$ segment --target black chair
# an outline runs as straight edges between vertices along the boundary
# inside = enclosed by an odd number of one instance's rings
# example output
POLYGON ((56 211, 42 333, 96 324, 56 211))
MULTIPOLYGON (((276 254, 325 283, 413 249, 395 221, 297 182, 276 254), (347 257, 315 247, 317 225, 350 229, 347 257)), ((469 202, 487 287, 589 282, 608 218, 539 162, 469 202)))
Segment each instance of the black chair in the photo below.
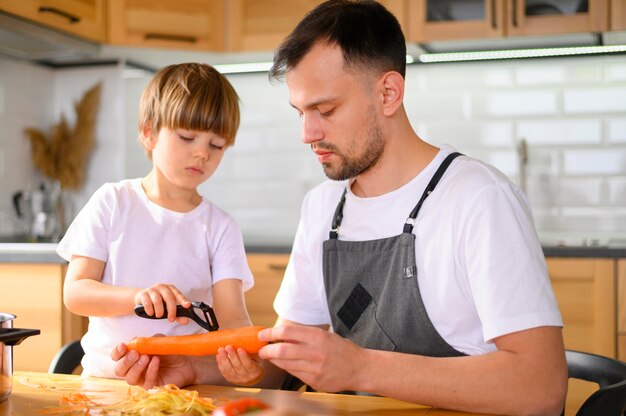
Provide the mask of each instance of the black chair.
POLYGON ((80 340, 75 340, 64 345, 57 353, 53 359, 47 373, 72 374, 76 368, 80 366, 82 357, 84 356, 84 352, 80 343, 80 340))
POLYGON ((596 383, 601 387, 587 398, 578 411, 575 416, 623 416, 626 412, 626 363, 618 360, 590 353, 567 350, 566 355, 569 377, 596 383))

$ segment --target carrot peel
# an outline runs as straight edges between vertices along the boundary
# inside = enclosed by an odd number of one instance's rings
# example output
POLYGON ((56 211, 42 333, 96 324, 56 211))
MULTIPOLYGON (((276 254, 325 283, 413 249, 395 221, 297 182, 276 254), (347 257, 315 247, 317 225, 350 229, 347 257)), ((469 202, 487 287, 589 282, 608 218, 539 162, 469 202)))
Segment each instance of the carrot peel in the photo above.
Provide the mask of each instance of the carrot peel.
POLYGON ((250 326, 233 329, 228 329, 215 331, 199 334, 172 336, 137 337, 128 342, 127 346, 129 350, 136 350, 139 354, 156 355, 191 355, 196 356, 213 355, 217 354, 218 349, 230 345, 236 349, 241 348, 245 349, 250 355, 256 353, 267 343, 263 342, 258 339, 258 333, 266 327, 260 326, 250 326))

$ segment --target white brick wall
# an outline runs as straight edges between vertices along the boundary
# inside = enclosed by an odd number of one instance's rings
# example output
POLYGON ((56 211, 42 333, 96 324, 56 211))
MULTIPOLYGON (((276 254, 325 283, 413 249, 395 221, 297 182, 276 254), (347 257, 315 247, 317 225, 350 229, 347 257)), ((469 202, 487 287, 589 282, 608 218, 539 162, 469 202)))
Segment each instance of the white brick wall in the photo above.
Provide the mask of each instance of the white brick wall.
MULTIPOLYGON (((518 182, 517 144, 522 137, 528 142, 527 192, 540 234, 626 235, 626 56, 611 56, 472 63, 413 65, 408 68, 405 104, 414 127, 425 140, 434 144, 448 143, 465 153, 491 163, 518 182)), ((249 244, 289 244, 296 229, 301 201, 306 191, 324 179, 321 169, 307 146, 301 144, 299 119, 288 103, 288 92, 284 83, 269 84, 265 73, 229 76, 242 101, 242 122, 235 146, 228 150, 218 171, 200 190, 236 218, 249 244)), ((151 167, 137 141, 136 123, 139 95, 148 78, 122 80, 114 68, 52 71, 0 59, 0 137, 0 211, 7 211, 7 198, 13 188, 25 186, 33 175, 23 162, 29 149, 20 134, 23 125, 36 121, 42 128, 53 123, 59 110, 68 111, 73 101, 105 69, 106 90, 99 136, 100 143, 90 170, 90 188, 97 183, 144 175, 151 167), (55 95, 55 104, 46 104, 41 92, 55 95), (7 143, 20 145, 8 152, 7 143), (17 170, 13 163, 20 160, 17 170)))

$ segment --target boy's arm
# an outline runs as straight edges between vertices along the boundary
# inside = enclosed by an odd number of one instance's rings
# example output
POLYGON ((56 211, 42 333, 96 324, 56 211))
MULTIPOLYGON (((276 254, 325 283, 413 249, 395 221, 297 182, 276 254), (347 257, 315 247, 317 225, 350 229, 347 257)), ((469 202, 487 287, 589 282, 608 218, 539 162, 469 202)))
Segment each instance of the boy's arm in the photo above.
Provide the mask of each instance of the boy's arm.
POLYGON ((64 304, 73 313, 84 316, 116 316, 128 314, 133 308, 133 300, 135 293, 135 289, 122 287, 115 287, 101 283, 105 262, 88 257, 80 256, 72 256, 67 271, 64 283, 64 304))
POLYGON ((163 307, 165 303, 168 313, 172 314, 169 318, 173 321, 175 316, 176 304, 185 304, 189 302, 173 285, 157 284, 149 288, 136 288, 112 286, 101 282, 104 269, 105 262, 88 257, 80 256, 72 256, 67 271, 64 284, 64 304, 73 313, 84 316, 96 316, 100 317, 125 315, 133 313, 134 306, 139 303, 144 304, 147 313, 162 316, 165 312, 163 307))

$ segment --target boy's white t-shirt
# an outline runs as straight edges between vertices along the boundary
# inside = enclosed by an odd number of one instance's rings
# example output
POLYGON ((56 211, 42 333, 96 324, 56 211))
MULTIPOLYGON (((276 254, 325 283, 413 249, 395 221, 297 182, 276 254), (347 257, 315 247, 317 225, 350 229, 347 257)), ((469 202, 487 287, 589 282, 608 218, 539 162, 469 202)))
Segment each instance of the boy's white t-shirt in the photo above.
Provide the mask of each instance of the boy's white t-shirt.
MULTIPOLYGON (((246 260, 241 232, 232 217, 204 198, 198 207, 187 213, 174 212, 159 206, 148 199, 138 178, 104 185, 97 190, 72 223, 57 249, 59 255, 69 261, 73 255, 89 257, 106 262, 101 282, 115 286, 146 288, 158 283, 174 284, 190 301, 202 301, 212 306, 212 286, 221 280, 232 278, 242 280, 244 291, 253 286, 253 278, 246 260)), ((206 332, 192 320, 185 326, 163 319, 154 320, 137 317, 130 310, 128 315, 112 317, 90 317, 88 330, 81 342, 85 353, 82 363, 85 375, 114 378, 114 362, 110 357, 111 350, 120 342, 127 342, 138 336, 151 336, 155 334, 178 335, 206 332)))
MULTIPOLYGON (((439 333, 447 343, 459 351, 472 355, 495 351, 493 339, 502 335, 540 326, 562 326, 561 316, 552 290, 543 253, 535 230, 528 202, 520 189, 495 168, 468 157, 458 157, 450 166, 432 194, 427 198, 418 215, 415 226, 417 279, 427 313, 439 333)), ((308 193, 303 202, 301 217, 287 269, 273 306, 281 318, 308 325, 331 324, 323 279, 322 244, 328 237, 333 216, 347 182, 326 181, 308 193)), ((372 198, 358 198, 348 188, 342 224, 339 228, 339 239, 349 241, 371 240, 391 237, 402 233, 404 223, 422 195, 426 186, 445 157, 454 151, 452 147, 444 145, 430 164, 412 180, 394 191, 372 198)))

